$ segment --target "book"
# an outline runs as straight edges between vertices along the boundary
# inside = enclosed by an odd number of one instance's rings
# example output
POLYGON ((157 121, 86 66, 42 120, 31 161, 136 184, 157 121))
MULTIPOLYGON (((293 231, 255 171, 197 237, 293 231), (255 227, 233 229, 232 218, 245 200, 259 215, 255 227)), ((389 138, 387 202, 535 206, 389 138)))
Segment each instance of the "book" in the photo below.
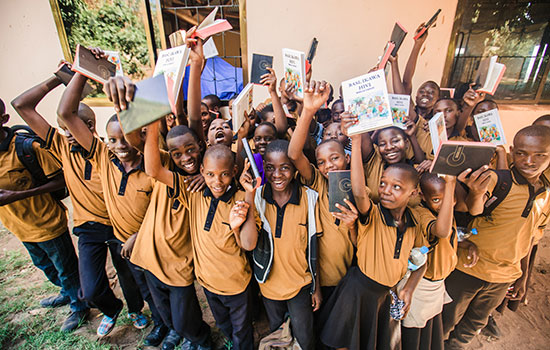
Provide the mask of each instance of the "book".
POLYGON ((355 201, 353 196, 351 183, 350 170, 340 170, 336 171, 331 171, 328 173, 329 177, 329 192, 328 196, 329 200, 329 212, 341 212, 336 206, 337 203, 349 209, 349 207, 344 201, 344 199, 347 199, 355 205, 355 201))
POLYGON ((506 144, 505 134, 502 126, 498 111, 498 109, 493 109, 486 112, 474 115, 474 120, 477 130, 479 137, 480 142, 488 142, 492 143, 496 145, 502 145, 506 144))
POLYGON ((474 171, 485 165, 489 164, 495 153, 496 147, 494 144, 482 142, 456 141, 444 141, 440 146, 437 152, 429 172, 440 174, 444 174, 456 176, 469 168, 474 171))
POLYGON ((305 64, 305 54, 302 52, 294 50, 284 48, 282 51, 283 55, 283 63, 285 83, 293 85, 295 89, 295 93, 297 97, 303 98, 304 94, 304 87, 306 71, 305 64))
POLYGON ((314 57, 315 57, 318 44, 318 40, 314 37, 312 40, 308 54, 306 58, 306 73, 308 73, 310 71, 312 62, 314 57))
POLYGON ((204 42, 203 47, 203 52, 205 59, 208 59, 219 55, 216 45, 213 38, 209 38, 208 40, 204 42))
POLYGON ((166 88, 169 92, 170 100, 172 106, 172 110, 176 115, 176 107, 182 97, 182 86, 185 74, 185 70, 189 56, 190 49, 185 45, 180 46, 161 51, 160 52, 154 69, 153 76, 163 75, 165 76, 166 88))
POLYGON ((383 55, 380 58, 377 67, 380 71, 380 69, 385 69, 386 65, 388 61, 389 57, 396 45, 393 42, 389 41, 385 46, 383 55))
POLYGON ((346 109, 358 117, 358 124, 352 126, 348 129, 348 133, 352 135, 386 127, 393 125, 393 121, 389 103, 389 99, 387 89, 385 75, 383 70, 378 70, 343 82, 342 83, 342 88, 344 104, 346 109))
POLYGON ((429 130, 434 154, 435 155, 441 143, 448 140, 448 137, 446 129, 444 114, 441 111, 432 117, 428 122, 429 126, 429 130))
POLYGON ((248 83, 245 87, 234 100, 232 106, 232 122, 233 132, 237 132, 244 122, 246 117, 245 118, 245 113, 250 114, 253 108, 253 90, 254 84, 248 83))
POLYGON ((269 74, 268 68, 272 68, 273 64, 273 56, 269 56, 260 54, 256 54, 254 53, 252 57, 251 79, 250 80, 251 83, 261 85, 261 76, 265 74, 269 74))
POLYGON ((438 16, 441 11, 441 9, 438 9, 434 15, 426 22, 420 31, 415 35, 414 40, 416 40, 422 36, 435 22, 436 21, 438 16))
POLYGON ((171 105, 169 101, 169 96, 166 87, 165 77, 162 73, 154 77, 140 81, 135 84, 135 91, 133 100, 128 105, 126 110, 122 110, 118 114, 122 129, 126 135, 139 129, 167 115, 171 112, 171 105))
POLYGON ((395 45, 394 49, 391 51, 391 55, 395 57, 402 43, 408 32, 407 31, 399 22, 396 22, 393 29, 390 39, 390 41, 394 43, 395 45))
POLYGON ((440 88, 440 98, 454 98, 454 94, 455 90, 454 88, 440 88))
POLYGON ((408 118, 410 103, 410 95, 388 94, 391 111, 392 115, 393 125, 398 127, 402 129, 406 129, 405 123, 407 122, 408 118))
MULTIPOLYGON (((72 78, 75 74, 75 72, 71 70, 70 65, 69 63, 65 62, 58 68, 58 70, 53 74, 66 86, 67 86, 72 78)), ((84 86, 81 98, 82 99, 84 98, 91 93, 94 89, 87 81, 84 86)))
POLYGON ((105 84, 110 77, 114 77, 116 74, 116 65, 111 62, 106 58, 97 59, 94 54, 90 50, 79 44, 78 43, 76 50, 75 59, 72 65, 72 70, 100 83, 105 84))
POLYGON ((233 28, 229 22, 225 19, 215 19, 219 7, 216 7, 201 23, 197 28, 194 35, 204 40, 209 37, 216 34, 229 30, 233 28))
POLYGON ((185 39, 186 31, 184 30, 178 30, 169 35, 170 46, 172 47, 172 48, 180 46, 185 45, 185 39))
POLYGON ((107 60, 116 65, 116 76, 124 76, 123 67, 122 69, 122 64, 119 53, 116 51, 112 51, 104 50, 104 53, 108 56, 107 60))
POLYGON ((503 76, 506 69, 505 65, 497 62, 498 56, 493 56, 489 58, 486 58, 481 61, 474 80, 474 90, 492 95, 494 95, 503 76))
POLYGON ((255 186, 256 188, 258 178, 259 178, 261 182, 261 177, 258 170, 254 157, 247 139, 243 138, 242 140, 244 149, 247 157, 250 164, 251 175, 252 175, 254 179, 252 184, 254 188, 255 186))

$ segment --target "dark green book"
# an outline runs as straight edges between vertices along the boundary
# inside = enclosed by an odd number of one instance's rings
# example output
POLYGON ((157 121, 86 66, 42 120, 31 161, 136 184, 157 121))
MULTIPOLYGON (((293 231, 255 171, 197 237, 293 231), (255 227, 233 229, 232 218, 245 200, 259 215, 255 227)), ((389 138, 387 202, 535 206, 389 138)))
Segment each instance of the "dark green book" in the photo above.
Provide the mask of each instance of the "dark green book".
POLYGON ((329 212, 340 212, 340 210, 336 207, 336 203, 348 208, 348 205, 344 201, 344 199, 348 199, 354 206, 355 204, 354 198, 353 196, 351 183, 350 170, 340 170, 336 171, 332 171, 328 173, 329 177, 329 212))
POLYGON ((250 82, 254 84, 261 84, 261 76, 270 72, 266 68, 272 68, 273 62, 273 56, 269 56, 265 55, 257 54, 254 53, 252 59, 251 79, 250 82))
POLYGON ((133 101, 128 105, 126 110, 119 112, 118 116, 124 133, 128 134, 156 121, 171 113, 171 107, 168 96, 164 73, 158 76, 140 81, 136 85, 133 101))

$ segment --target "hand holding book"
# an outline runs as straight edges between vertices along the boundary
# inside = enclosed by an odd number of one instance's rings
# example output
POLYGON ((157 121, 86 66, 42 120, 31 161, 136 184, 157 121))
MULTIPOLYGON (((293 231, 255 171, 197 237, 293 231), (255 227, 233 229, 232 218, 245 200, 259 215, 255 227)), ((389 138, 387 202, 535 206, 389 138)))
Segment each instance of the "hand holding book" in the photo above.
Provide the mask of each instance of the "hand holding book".
POLYGON ((205 60, 203 49, 203 41, 199 38, 195 37, 196 26, 187 31, 185 38, 185 43, 190 50, 189 54, 189 58, 190 64, 196 64, 200 63, 202 67, 202 65, 205 60))
POLYGON ((261 77, 260 84, 261 84, 268 87, 268 91, 271 93, 272 92, 276 92, 277 86, 277 78, 274 70, 270 67, 266 67, 269 73, 263 74, 261 77))
POLYGON ((104 91, 111 102, 113 102, 116 113, 127 109, 128 104, 133 100, 135 89, 135 85, 128 77, 122 76, 115 76, 110 78, 104 86, 104 91))

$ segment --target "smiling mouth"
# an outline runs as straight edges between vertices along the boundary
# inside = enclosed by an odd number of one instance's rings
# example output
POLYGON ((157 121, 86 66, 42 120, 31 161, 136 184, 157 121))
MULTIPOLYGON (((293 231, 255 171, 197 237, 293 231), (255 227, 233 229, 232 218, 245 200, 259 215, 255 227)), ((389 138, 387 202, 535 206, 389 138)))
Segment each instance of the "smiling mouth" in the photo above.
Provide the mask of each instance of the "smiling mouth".
POLYGON ((182 165, 183 169, 189 172, 195 170, 195 161, 191 161, 191 162, 186 163, 182 165))
POLYGON ((399 153, 397 152, 389 152, 391 153, 386 153, 385 156, 387 159, 393 159, 397 157, 398 157, 399 153))
POLYGON ((276 180, 278 181, 273 181, 272 183, 274 187, 279 188, 285 187, 284 186, 286 182, 281 180, 276 180))
POLYGON ((119 152, 115 152, 118 157, 120 158, 124 158, 128 156, 129 154, 129 152, 127 151, 117 151, 119 152))
POLYGON ((421 98, 420 101, 421 103, 425 104, 429 102, 429 99, 427 98, 421 98))

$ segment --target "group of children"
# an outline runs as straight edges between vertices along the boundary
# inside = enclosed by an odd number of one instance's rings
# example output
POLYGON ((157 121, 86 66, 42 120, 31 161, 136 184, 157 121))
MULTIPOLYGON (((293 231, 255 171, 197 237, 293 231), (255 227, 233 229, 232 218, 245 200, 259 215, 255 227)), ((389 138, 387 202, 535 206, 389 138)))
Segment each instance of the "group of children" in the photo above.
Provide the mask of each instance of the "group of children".
MULTIPOLYGON (((107 123, 105 141, 96 134, 94 112, 79 100, 87 78, 76 72, 64 92, 58 107, 58 129, 50 125, 35 109, 43 97, 62 83, 54 76, 18 96, 11 104, 37 135, 33 145, 39 164, 49 181, 38 186, 17 156, 16 134, 5 126, 0 131, 0 221, 23 242, 34 262, 62 292, 41 302, 43 306, 71 305, 71 312, 62 329, 74 330, 87 318, 89 306, 97 308, 104 314, 96 333, 102 338, 111 332, 124 305, 111 290, 104 265, 109 251, 127 304, 128 314, 136 328, 146 328, 148 321, 141 311, 147 301, 154 325, 143 344, 168 349, 212 349, 210 327, 205 323, 194 285, 195 278, 203 289, 216 323, 232 349, 254 349, 253 320, 262 303, 272 333, 289 318, 293 336, 301 349, 394 349, 397 333, 403 349, 460 349, 467 345, 486 325, 491 314, 501 303, 521 300, 526 294, 529 271, 550 210, 550 116, 545 116, 516 133, 510 152, 500 148, 491 164, 453 176, 440 176, 427 172, 434 157, 427 122, 436 112, 443 112, 450 140, 478 140, 471 116, 498 106, 470 88, 460 100, 439 97, 440 87, 431 80, 420 85, 404 131, 396 126, 348 137, 347 129, 358 122, 339 98, 333 102, 333 86, 323 81, 306 81, 302 100, 270 69, 261 82, 267 87, 271 98, 256 109, 234 136, 231 121, 219 116, 220 100, 214 95, 201 100, 200 78, 204 60, 201 40, 193 38, 190 29, 185 42, 190 47, 188 100, 175 115, 153 123, 140 132, 125 135, 115 114, 107 123), (354 201, 337 204, 338 212, 329 210, 329 171, 350 170, 354 201), (78 238, 78 259, 67 228, 66 208, 49 193, 66 185, 74 208, 74 233, 78 238), (408 260, 413 247, 429 247, 427 263, 408 273, 408 260), (241 141, 245 137, 253 140, 259 178, 253 178, 241 141), (456 217, 466 229, 476 228, 478 234, 459 242, 456 217), (397 303, 403 304, 401 326, 390 317, 390 310, 397 303)), ((394 56, 390 60, 394 93, 410 94, 416 59, 428 32, 416 41, 402 78, 394 56)), ((103 88, 118 112, 127 108, 136 86, 126 77, 112 77, 103 88)), ((9 120, 2 102, 0 110, 3 125, 9 120)))

